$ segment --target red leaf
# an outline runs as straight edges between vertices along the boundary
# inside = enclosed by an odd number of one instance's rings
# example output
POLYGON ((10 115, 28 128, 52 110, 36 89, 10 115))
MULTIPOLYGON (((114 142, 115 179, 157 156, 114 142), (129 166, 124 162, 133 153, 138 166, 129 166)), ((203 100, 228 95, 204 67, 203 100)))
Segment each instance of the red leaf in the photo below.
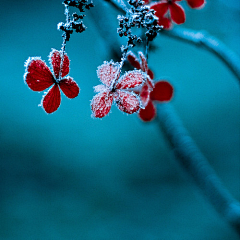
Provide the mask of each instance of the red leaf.
MULTIPOLYGON (((55 76, 58 80, 60 74, 61 60, 61 53, 57 50, 53 49, 50 54, 50 61, 52 65, 55 76)), ((64 57, 62 64, 61 73, 61 77, 62 77, 66 76, 69 72, 69 63, 70 65, 69 59, 66 53, 65 52, 64 57)))
POLYGON ((154 79, 154 74, 149 68, 147 72, 147 73, 151 79, 154 79))
POLYGON ((117 89, 122 89, 133 88, 140 85, 145 81, 146 75, 140 70, 132 70, 134 71, 129 71, 124 74, 119 80, 119 81, 116 86, 117 89))
POLYGON ((168 2, 165 1, 165 2, 156 3, 150 6, 150 8, 156 11, 155 13, 155 17, 156 16, 159 18, 163 17, 167 12, 168 10, 168 6, 169 6, 168 2))
POLYGON ((171 84, 166 81, 160 81, 156 83, 154 88, 150 95, 150 99, 153 100, 159 101, 161 102, 170 101, 173 95, 173 88, 171 84))
POLYGON ((172 26, 171 20, 169 18, 165 17, 162 17, 158 19, 158 25, 162 26, 160 25, 162 25, 164 29, 170 29, 172 26))
POLYGON ((24 77, 25 81, 30 89, 34 91, 42 91, 48 88, 53 84, 54 84, 54 79, 52 74, 50 70, 44 61, 43 61, 39 58, 29 58, 26 63, 26 69, 24 77))
POLYGON ((148 70, 147 60, 146 59, 143 53, 142 52, 138 52, 139 56, 141 60, 141 67, 142 71, 147 72, 148 70))
POLYGON ((59 82, 59 86, 65 95, 69 98, 74 98, 78 96, 80 90, 76 82, 70 77, 69 77, 65 79, 63 79, 59 82))
POLYGON ((119 68, 118 64, 113 62, 114 61, 107 62, 105 61, 102 65, 98 67, 97 72, 97 74, 102 83, 103 83, 107 86, 110 87, 113 81, 118 79, 118 76, 117 76, 119 68))
POLYGON ((184 9, 178 4, 174 3, 173 3, 169 5, 170 12, 172 21, 173 21, 178 24, 180 24, 184 23, 186 18, 185 15, 184 9))
POLYGON ((142 88, 140 94, 140 96, 143 106, 146 106, 148 104, 150 97, 150 88, 148 84, 146 83, 145 83, 142 88))
POLYGON ((43 98, 42 103, 42 105, 44 109, 47 113, 51 113, 57 110, 60 105, 61 100, 60 91, 58 85, 55 84, 48 92, 43 98))
POLYGON ((118 107, 120 110, 129 114, 131 114, 139 110, 140 106, 140 102, 138 97, 139 96, 132 92, 120 91, 122 90, 117 90, 117 94, 114 94, 114 98, 118 107))
POLYGON ((205 3, 205 0, 187 0, 188 5, 192 8, 199 8, 204 7, 205 3))
POLYGON ((64 56, 64 58, 62 68, 61 77, 65 77, 69 72, 69 68, 70 62, 68 57, 66 53, 64 56))
POLYGON ((127 57, 128 60, 130 64, 134 67, 138 69, 142 69, 141 68, 140 64, 137 58, 133 53, 132 51, 129 51, 127 57))
POLYGON ((156 110, 152 102, 153 101, 149 101, 147 107, 146 105, 145 109, 140 109, 139 114, 139 116, 142 120, 148 122, 146 121, 150 121, 153 120, 156 115, 156 110))
POLYGON ((112 105, 113 97, 112 93, 109 91, 105 91, 100 93, 96 95, 95 95, 91 102, 92 116, 97 118, 101 118, 105 116, 109 113, 110 110, 112 105))

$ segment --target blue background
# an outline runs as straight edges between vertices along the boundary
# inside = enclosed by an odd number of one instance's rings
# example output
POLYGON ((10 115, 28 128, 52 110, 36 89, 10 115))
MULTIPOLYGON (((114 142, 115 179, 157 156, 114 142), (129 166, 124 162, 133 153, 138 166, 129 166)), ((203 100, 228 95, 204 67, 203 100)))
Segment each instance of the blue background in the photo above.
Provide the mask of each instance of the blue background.
MULTIPOLYGON (((92 87, 100 83, 96 74, 96 68, 106 60, 110 60, 108 53, 108 45, 99 35, 97 27, 87 13, 84 23, 88 28, 84 33, 72 35, 66 49, 71 62, 70 76, 78 82, 81 92, 76 99, 70 100, 63 96, 59 110, 49 116, 38 105, 43 94, 31 91, 23 81, 24 63, 29 56, 41 56, 45 61, 52 48, 60 49, 62 41, 61 34, 56 28, 58 22, 64 21, 64 7, 60 1, 28 1, 24 0, 1 2, 0 17, 0 61, 1 73, 0 106, 0 239, 123 239, 204 240, 237 239, 237 235, 215 211, 189 177, 182 169, 174 158, 172 151, 159 130, 156 122, 144 123, 135 115, 126 116, 113 105, 110 115, 101 120, 91 118, 90 101, 94 94, 92 87)), ((236 199, 240 200, 240 148, 240 133, 239 82, 222 62, 210 53, 200 48, 160 35, 155 41, 156 51, 149 54, 149 65, 154 72, 157 79, 166 79, 172 83, 175 89, 175 94, 172 102, 186 127, 225 185, 236 199)), ((208 2, 201 11, 191 9, 184 4, 187 17, 184 27, 197 30, 205 30, 222 41, 239 55, 240 51, 240 4, 238 0, 226 1, 215 0, 208 2)), ((117 29, 116 12, 107 7, 105 14, 110 14, 117 29)))

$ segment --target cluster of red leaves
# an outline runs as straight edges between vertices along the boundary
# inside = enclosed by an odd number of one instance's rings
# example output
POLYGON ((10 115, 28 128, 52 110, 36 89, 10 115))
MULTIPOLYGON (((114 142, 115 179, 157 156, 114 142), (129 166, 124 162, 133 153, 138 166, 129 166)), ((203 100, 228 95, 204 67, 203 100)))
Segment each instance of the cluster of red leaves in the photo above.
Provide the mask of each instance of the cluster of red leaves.
POLYGON ((25 72, 24 79, 28 86, 31 90, 40 92, 45 90, 50 87, 52 87, 48 91, 43 97, 41 103, 42 107, 47 113, 51 113, 57 110, 60 105, 61 99, 60 88, 64 94, 69 98, 75 98, 79 92, 79 88, 76 82, 70 77, 65 77, 69 72, 69 59, 66 53, 62 58, 61 53, 53 48, 49 56, 50 65, 52 66, 53 74, 50 69, 43 60, 39 57, 31 57, 27 60, 25 64, 26 68, 25 72))
POLYGON ((98 67, 97 74, 100 80, 104 84, 101 84, 95 87, 95 91, 100 93, 96 94, 91 102, 92 116, 97 118, 101 118, 107 115, 110 111, 112 105, 114 100, 120 110, 126 113, 131 114, 137 112, 141 107, 141 102, 139 96, 129 89, 134 88, 143 84, 148 75, 139 70, 128 71, 124 75, 120 77, 120 68, 119 63, 115 63, 112 61, 108 62, 104 62, 101 66, 98 67))
POLYGON ((154 103, 155 102, 167 102, 171 100, 173 95, 173 89, 172 85, 168 82, 164 80, 158 81, 155 84, 150 80, 154 78, 153 72, 148 68, 147 61, 143 53, 138 51, 139 59, 130 51, 127 57, 132 66, 138 69, 140 69, 148 75, 149 77, 145 83, 144 84, 140 92, 140 96, 142 103, 145 108, 141 108, 139 112, 139 117, 144 121, 150 121, 154 119, 156 115, 156 109, 154 103))
MULTIPOLYGON (((158 18, 158 24, 163 26, 166 29, 170 29, 172 26, 172 22, 174 22, 177 24, 181 24, 185 22, 186 18, 184 10, 182 6, 181 6, 176 2, 180 2, 183 0, 163 0, 156 3, 150 4, 150 8, 156 11, 155 14, 158 18)), ((205 0, 186 0, 188 5, 192 8, 201 8, 205 5, 205 0)))
MULTIPOLYGON (((91 100, 92 115, 97 118, 101 118, 107 115, 110 111, 113 102, 115 102, 119 109, 126 113, 131 114, 139 111, 139 117, 144 121, 150 121, 156 116, 156 110, 153 101, 165 102, 171 100, 173 93, 173 87, 166 81, 159 81, 154 84, 152 80, 154 77, 153 73, 148 67, 146 59, 143 53, 139 51, 139 59, 131 52, 129 52, 127 57, 129 62, 138 70, 129 71, 120 77, 120 65, 112 61, 103 63, 97 70, 97 74, 102 84, 95 87, 95 91, 99 93, 91 100), (135 90, 140 87, 140 91, 135 90)), ((69 59, 66 53, 62 57, 60 52, 54 49, 53 49, 49 56, 49 60, 52 68, 52 72, 45 62, 39 57, 29 58, 26 62, 26 67, 24 79, 30 89, 34 91, 43 91, 50 87, 47 93, 43 96, 41 104, 43 108, 47 113, 51 113, 57 110, 60 105, 61 99, 60 89, 69 98, 75 98, 79 92, 79 88, 76 82, 70 77, 66 75, 69 73, 69 59)))

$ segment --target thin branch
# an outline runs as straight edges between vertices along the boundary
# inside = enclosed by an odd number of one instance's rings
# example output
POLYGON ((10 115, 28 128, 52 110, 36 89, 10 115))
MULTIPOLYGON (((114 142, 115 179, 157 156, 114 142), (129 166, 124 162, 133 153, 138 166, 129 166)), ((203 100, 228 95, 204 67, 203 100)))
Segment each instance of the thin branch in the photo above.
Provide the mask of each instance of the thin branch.
POLYGON ((197 46, 205 49, 214 54, 226 64, 227 66, 238 79, 240 82, 240 59, 238 55, 227 47, 225 44, 218 39, 214 37, 209 35, 207 32, 203 31, 195 31, 188 29, 177 27, 169 31, 167 30, 161 31, 162 35, 166 35, 166 36, 186 42, 197 46))
POLYGON ((223 186, 220 180, 210 165, 205 157, 200 151, 188 132, 184 127, 180 119, 174 110, 173 106, 168 103, 166 104, 158 104, 157 108, 158 112, 157 121, 159 127, 165 132, 166 138, 170 144, 175 153, 176 159, 182 166, 193 178, 197 185, 212 204, 212 205, 223 218, 233 226, 240 236, 240 204, 223 186))

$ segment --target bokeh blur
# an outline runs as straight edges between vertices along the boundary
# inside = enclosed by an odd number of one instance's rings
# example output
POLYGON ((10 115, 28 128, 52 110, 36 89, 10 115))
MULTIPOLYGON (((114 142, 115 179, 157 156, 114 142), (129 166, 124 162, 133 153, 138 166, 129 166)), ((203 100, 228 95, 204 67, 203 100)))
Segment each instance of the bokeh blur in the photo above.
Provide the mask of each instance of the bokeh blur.
MULTIPOLYGON (((29 56, 40 56, 47 62, 51 48, 60 49, 62 41, 61 34, 57 29, 57 23, 65 20, 64 7, 60 1, 52 0, 30 1, 25 0, 17 1, 1 1, 0 16, 0 61, 2 86, 0 92, 0 240, 25 239, 49 239, 118 240, 122 239, 155 240, 238 240, 237 234, 216 212, 191 179, 183 170, 174 157, 173 152, 159 128, 157 122, 143 123, 137 116, 124 114, 113 105, 110 115, 101 120, 91 118, 90 101, 94 95, 93 86, 100 84, 96 74, 96 68, 111 57, 108 53, 108 44, 100 37, 98 28, 87 11, 84 20, 87 30, 81 34, 73 34, 66 48, 70 61, 70 74, 79 84, 81 91, 77 98, 70 100, 63 96, 61 106, 55 113, 47 115, 39 105, 43 94, 31 91, 23 81, 24 63, 29 56)), ((157 79, 166 79, 175 87, 175 93, 172 103, 192 137, 233 196, 240 201, 240 99, 239 82, 224 64, 215 56, 201 48, 160 35, 155 41, 156 50, 149 54, 149 65, 154 72, 157 79)), ((202 10, 193 10, 183 3, 186 10, 187 20, 183 27, 196 30, 203 30, 218 38, 240 56, 240 0, 209 0, 202 10)), ((117 11, 106 5, 106 15, 111 14, 112 23, 117 25, 117 11)))

